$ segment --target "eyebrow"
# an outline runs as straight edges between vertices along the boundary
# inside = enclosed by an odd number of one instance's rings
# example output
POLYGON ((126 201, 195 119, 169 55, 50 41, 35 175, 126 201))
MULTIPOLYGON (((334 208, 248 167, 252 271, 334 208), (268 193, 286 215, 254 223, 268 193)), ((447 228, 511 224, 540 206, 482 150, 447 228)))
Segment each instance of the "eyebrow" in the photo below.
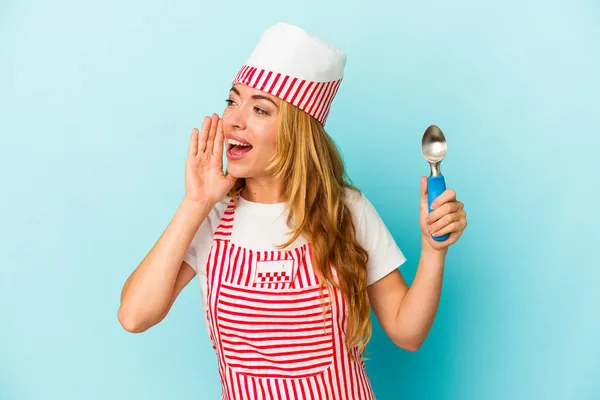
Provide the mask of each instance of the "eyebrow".
MULTIPOLYGON (((256 94, 257 95, 252 95, 251 98, 256 100, 260 100, 260 99, 269 101, 270 102, 276 106, 278 109, 278 106, 272 99, 267 96, 256 94)), ((233 87, 229 90, 237 94, 239 96, 241 96, 239 91, 237 88, 233 87)))

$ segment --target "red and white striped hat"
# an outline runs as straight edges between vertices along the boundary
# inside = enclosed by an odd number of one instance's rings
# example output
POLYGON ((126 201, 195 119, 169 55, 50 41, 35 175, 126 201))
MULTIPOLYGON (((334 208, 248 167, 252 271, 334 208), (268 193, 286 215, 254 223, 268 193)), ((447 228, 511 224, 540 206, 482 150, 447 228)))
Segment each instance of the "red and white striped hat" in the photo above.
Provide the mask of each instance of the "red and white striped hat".
POLYGON ((279 23, 267 28, 248 60, 242 67, 233 81, 233 85, 240 83, 259 90, 272 94, 305 111, 324 125, 329 113, 330 107, 341 83, 346 62, 346 55, 340 50, 296 26, 285 23, 279 23))

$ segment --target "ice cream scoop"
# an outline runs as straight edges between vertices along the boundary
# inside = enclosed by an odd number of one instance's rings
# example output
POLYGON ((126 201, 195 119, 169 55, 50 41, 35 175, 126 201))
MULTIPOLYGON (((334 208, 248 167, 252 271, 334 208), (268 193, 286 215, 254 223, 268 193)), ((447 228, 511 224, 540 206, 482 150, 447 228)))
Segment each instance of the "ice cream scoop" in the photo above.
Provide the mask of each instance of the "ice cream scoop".
MULTIPOLYGON (((444 135, 440 128, 435 125, 430 125, 423 134, 421 150, 423 157, 430 163, 430 175, 428 178, 428 184, 427 188, 429 213, 431 213, 431 205, 434 200, 446 190, 445 180, 441 172, 440 165, 447 153, 447 143, 444 135)), ((444 241, 448 239, 449 233, 438 237, 432 235, 432 238, 437 241, 444 241)))

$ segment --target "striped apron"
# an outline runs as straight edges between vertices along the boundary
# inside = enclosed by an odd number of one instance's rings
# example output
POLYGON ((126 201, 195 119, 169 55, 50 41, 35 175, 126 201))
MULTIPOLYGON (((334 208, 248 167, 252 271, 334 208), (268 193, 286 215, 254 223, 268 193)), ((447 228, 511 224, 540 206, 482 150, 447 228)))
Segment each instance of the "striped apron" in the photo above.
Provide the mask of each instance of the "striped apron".
POLYGON ((232 200, 228 206, 213 237, 213 243, 207 263, 207 318, 210 338, 218 359, 222 390, 222 399, 233 400, 332 399, 373 400, 374 396, 362 359, 357 363, 349 357, 344 344, 347 314, 346 304, 340 290, 324 288, 320 296, 318 278, 312 269, 310 244, 285 251, 257 251, 239 246, 229 241, 234 223, 235 206, 232 200))

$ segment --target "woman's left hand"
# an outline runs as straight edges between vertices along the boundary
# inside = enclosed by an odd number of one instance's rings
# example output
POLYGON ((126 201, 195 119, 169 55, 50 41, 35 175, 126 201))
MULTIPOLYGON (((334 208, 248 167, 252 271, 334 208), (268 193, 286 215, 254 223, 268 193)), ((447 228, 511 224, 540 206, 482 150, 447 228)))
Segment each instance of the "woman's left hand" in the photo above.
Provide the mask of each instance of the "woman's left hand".
POLYGON ((447 189, 433 201, 431 214, 428 209, 427 186, 427 177, 421 177, 421 201, 420 226, 426 243, 434 250, 444 250, 457 241, 467 226, 466 214, 463 203, 457 200, 455 191, 451 189, 447 189), (432 234, 438 236, 449 234, 448 240, 438 242, 431 237, 432 234))

